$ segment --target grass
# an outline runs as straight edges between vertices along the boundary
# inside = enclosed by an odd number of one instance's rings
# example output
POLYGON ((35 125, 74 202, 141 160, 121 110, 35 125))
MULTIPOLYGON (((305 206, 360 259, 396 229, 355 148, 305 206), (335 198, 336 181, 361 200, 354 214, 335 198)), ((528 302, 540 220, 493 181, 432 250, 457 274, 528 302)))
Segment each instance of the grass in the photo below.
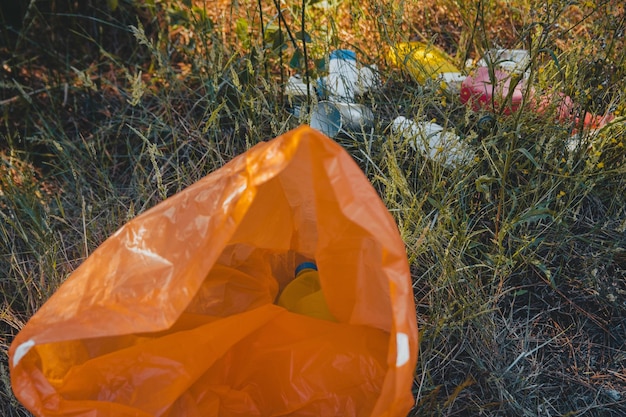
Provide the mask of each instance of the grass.
MULTIPOLYGON (((363 137, 338 139, 359 163, 397 221, 411 264, 421 337, 420 356, 416 376, 416 406, 410 415, 569 416, 620 416, 626 414, 626 156, 624 31, 626 20, 621 2, 497 1, 392 2, 344 0, 322 8, 318 2, 305 10, 309 68, 312 77, 323 71, 316 63, 332 48, 347 47, 357 50, 362 61, 379 65, 384 87, 358 99, 374 108, 377 118, 373 130, 363 137), (618 119, 595 134, 527 110, 509 117, 495 113, 495 128, 484 131, 477 123, 486 113, 469 111, 456 97, 415 83, 408 74, 387 64, 385 45, 410 38, 429 40, 453 55, 457 65, 492 46, 529 48, 532 54, 531 79, 538 90, 567 93, 590 112, 614 111, 618 119), (473 163, 449 170, 411 150, 406 140, 390 132, 389 122, 399 115, 435 120, 454 129, 478 155, 473 163), (573 129, 579 129, 580 142, 572 152, 565 150, 573 129)), ((54 3, 20 2, 17 10, 1 9, 6 22, 22 23, 1 26, 0 113, 0 304, 0 414, 7 416, 29 416, 11 394, 6 354, 13 336, 61 283, 106 238, 128 220, 219 167, 254 144, 287 131, 301 122, 287 112, 281 84, 305 62, 285 30, 286 24, 295 38, 300 29, 301 10, 294 4, 284 7, 282 21, 273 2, 262 2, 264 33, 257 3, 221 1, 215 3, 152 1, 103 3, 95 8, 63 1, 54 3)))

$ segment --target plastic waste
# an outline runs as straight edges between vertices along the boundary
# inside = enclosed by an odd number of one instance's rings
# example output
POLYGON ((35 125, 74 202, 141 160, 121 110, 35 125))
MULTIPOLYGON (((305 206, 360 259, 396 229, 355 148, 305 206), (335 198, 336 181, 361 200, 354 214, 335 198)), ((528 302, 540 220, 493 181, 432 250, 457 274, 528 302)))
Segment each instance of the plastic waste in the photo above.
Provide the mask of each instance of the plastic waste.
POLYGON ((544 94, 537 99, 531 101, 531 108, 536 112, 540 114, 547 112, 550 108, 554 106, 556 114, 556 121, 562 124, 567 123, 572 123, 574 130, 575 135, 578 128, 582 125, 587 130, 592 131, 600 129, 615 118, 612 113, 607 113, 603 115, 599 115, 587 112, 583 116, 580 106, 574 102, 572 98, 563 93, 559 93, 549 96, 544 94))
POLYGON ((410 73, 417 82, 423 85, 429 80, 434 80, 439 79, 454 87, 454 84, 464 79, 464 77, 459 69, 452 63, 453 59, 440 49, 431 44, 427 44, 420 42, 406 42, 394 45, 391 49, 388 56, 391 62, 395 65, 405 69, 410 73))
POLYGON ((295 279, 284 288, 279 297, 277 304, 295 313, 330 321, 336 321, 329 309, 323 293, 316 264, 311 262, 305 262, 297 266, 295 273, 295 279))
POLYGON ((285 85, 285 95, 291 100, 291 104, 293 108, 300 107, 306 103, 307 97, 307 87, 308 87, 310 97, 314 97, 316 94, 315 88, 309 83, 308 86, 307 84, 300 75, 294 75, 289 77, 287 82, 285 85))
POLYGON ((527 50, 517 49, 489 49, 477 63, 476 66, 481 67, 487 67, 492 66, 497 69, 503 70, 513 74, 523 75, 525 79, 529 77, 530 55, 527 50))
POLYGON ((36 416, 187 417, 214 416, 406 416, 415 402, 411 390, 417 358, 417 324, 412 283, 404 245, 394 220, 353 158, 337 143, 305 125, 267 142, 262 142, 199 181, 129 221, 93 251, 15 336, 8 353, 12 390, 19 401, 36 416), (336 321, 322 320, 291 312, 275 304, 279 292, 292 281, 294 268, 305 259, 314 259, 322 273, 318 276, 327 306, 336 321))
POLYGON ((358 79, 355 88, 356 94, 362 95, 381 86, 381 82, 377 65, 373 64, 372 65, 359 67, 358 79))
POLYGON ((461 73, 451 72, 442 73, 437 76, 437 80, 438 80, 442 89, 448 91, 450 94, 459 95, 462 83, 467 77, 461 73))
POLYGON ((473 150, 454 133, 446 130, 441 126, 432 122, 419 122, 408 119, 403 116, 399 116, 391 123, 391 128, 394 133, 399 134, 408 139, 410 145, 412 149, 418 151, 427 158, 439 162, 447 168, 452 169, 464 165, 470 164, 475 156, 473 150))
MULTIPOLYGON (((285 94, 290 101, 291 111, 296 117, 300 116, 302 107, 306 104, 308 98, 307 95, 307 85, 300 75, 295 75, 290 77, 285 85, 285 94)), ((308 86, 309 92, 309 96, 312 97, 316 94, 313 87, 310 83, 308 86)))
POLYGON ((331 100, 345 102, 353 102, 357 91, 357 85, 359 78, 359 70, 357 66, 356 55, 354 51, 343 49, 331 51, 329 58, 328 67, 328 74, 325 79, 324 88, 331 100))
POLYGON ((348 103, 325 101, 319 101, 313 108, 311 114, 310 126, 315 129, 323 133, 328 137, 335 138, 342 134, 350 136, 354 133, 361 132, 372 125, 374 120, 374 115, 371 109, 364 105, 353 103, 348 103))
MULTIPOLYGON (((460 98, 462 103, 470 105, 474 111, 485 109, 492 111, 498 111, 506 99, 511 100, 503 108, 503 114, 512 114, 520 109, 526 90, 527 80, 522 77, 518 79, 511 93, 511 83, 515 75, 520 76, 522 68, 526 68, 525 59, 529 59, 526 51, 520 50, 498 50, 497 53, 503 54, 502 59, 512 56, 511 61, 500 62, 511 62, 515 59, 519 60, 516 71, 513 66, 509 67, 510 72, 486 67, 479 67, 461 83, 460 98), (507 55, 503 53, 512 53, 513 55, 507 55)), ((539 94, 533 88, 529 86, 528 97, 528 109, 538 114, 544 114, 552 108, 555 112, 557 122, 562 124, 570 122, 573 126, 573 134, 577 134, 577 130, 581 126, 590 131, 598 130, 615 118, 612 114, 598 115, 590 113, 581 114, 581 108, 570 97, 562 93, 552 94, 539 94)))
POLYGON ((351 103, 355 101, 356 96, 367 92, 380 86, 380 80, 377 65, 361 66, 357 61, 355 52, 350 50, 335 50, 330 53, 328 68, 328 75, 324 77, 320 77, 317 82, 320 96, 330 101, 351 103))
POLYGON ((511 88, 512 76, 510 73, 496 69, 492 69, 485 67, 479 67, 462 82, 460 93, 460 99, 462 103, 470 105, 475 112, 482 108, 492 111, 499 111, 505 100, 509 100, 502 110, 504 114, 510 114, 517 111, 520 107, 522 103, 526 83, 522 77, 511 88))

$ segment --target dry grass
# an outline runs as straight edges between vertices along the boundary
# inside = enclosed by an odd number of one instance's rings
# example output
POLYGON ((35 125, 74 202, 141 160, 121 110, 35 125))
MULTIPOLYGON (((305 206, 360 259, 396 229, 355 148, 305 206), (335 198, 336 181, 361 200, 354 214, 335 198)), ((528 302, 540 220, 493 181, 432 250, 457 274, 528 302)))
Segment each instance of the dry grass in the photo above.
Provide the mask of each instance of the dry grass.
MULTIPOLYGON (((396 219, 406 246, 413 273, 421 341, 415 388, 416 406, 411 415, 478 416, 625 416, 626 412, 626 160, 624 29, 626 24, 622 2, 496 1, 415 1, 395 2, 348 0, 308 7, 306 29, 313 41, 307 50, 312 63, 333 48, 352 47, 366 63, 378 63, 384 88, 359 99, 377 111, 375 129, 364 137, 339 139, 362 167, 396 219), (539 90, 567 92, 594 113, 610 109, 623 117, 595 136, 583 131, 581 145, 573 152, 564 151, 573 126, 557 125, 552 117, 523 112, 513 118, 495 114, 496 128, 485 132, 476 124, 484 114, 470 112, 454 97, 415 84, 409 75, 386 64, 388 44, 409 39, 429 40, 448 51, 459 65, 491 46, 532 48, 532 79, 539 90), (475 163, 449 170, 413 152, 405 141, 389 132, 388 123, 398 115, 436 120, 453 128, 479 155, 475 163)), ((269 43, 263 48, 259 10, 256 2, 226 0, 189 7, 182 1, 120 2, 117 11, 65 2, 21 2, 21 26, 0 28, 0 216, 0 312, 0 414, 7 416, 29 416, 11 394, 5 354, 14 335, 63 280, 106 238, 129 219, 190 184, 254 144, 284 132, 300 123, 287 113, 281 83, 295 70, 288 65, 296 50, 285 31, 282 46, 266 32, 269 43)), ((283 18, 293 34, 299 31, 300 9, 292 4, 283 8, 283 18)), ((278 26, 279 18, 274 2, 262 1, 263 23, 278 26)), ((312 75, 322 71, 310 63, 312 75)))

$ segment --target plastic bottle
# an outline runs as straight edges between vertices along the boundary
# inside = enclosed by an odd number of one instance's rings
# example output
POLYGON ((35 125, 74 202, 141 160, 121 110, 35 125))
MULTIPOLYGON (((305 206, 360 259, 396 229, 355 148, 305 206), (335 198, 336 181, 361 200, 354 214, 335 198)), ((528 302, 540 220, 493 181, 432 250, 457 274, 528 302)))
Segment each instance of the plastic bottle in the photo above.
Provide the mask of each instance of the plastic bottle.
POLYGON ((517 111, 521 106, 526 85, 523 78, 515 83, 513 92, 510 92, 512 77, 508 72, 496 69, 491 73, 490 69, 486 67, 479 67, 469 76, 462 83, 460 93, 460 99, 463 104, 469 104, 475 112, 484 107, 485 108, 498 111, 504 100, 510 97, 510 101, 503 109, 503 114, 511 114, 517 111))
MULTIPOLYGON (((299 117, 301 112, 302 107, 306 104, 307 98, 307 85, 299 75, 290 76, 285 86, 285 94, 290 101, 291 111, 296 117, 299 117)), ((308 86, 311 98, 315 93, 314 88, 309 84, 308 86)))
POLYGON ((353 133, 358 133, 364 131, 371 127, 374 121, 374 115, 371 109, 364 105, 355 103, 349 103, 325 101, 320 101, 312 107, 310 123, 311 127, 320 131, 331 138, 335 138, 341 134, 345 134, 351 137, 353 133))
POLYGON ((311 262, 304 262, 297 267, 295 273, 295 279, 286 286, 279 297, 277 304, 292 312, 320 319, 332 321, 336 321, 329 309, 323 294, 320 283, 316 264, 311 262))
POLYGON ((462 164, 469 164, 473 159, 475 155, 468 145, 462 142, 461 138, 452 132, 446 130, 441 126, 435 123, 429 122, 418 122, 408 119, 403 116, 398 116, 392 123, 391 128, 394 133, 399 134, 407 138, 412 149, 418 151, 428 158, 439 162, 446 167, 452 169, 462 164))
POLYGON ((356 56, 356 52, 349 50, 335 50, 330 54, 328 68, 328 76, 324 78, 325 89, 328 94, 330 99, 337 101, 348 102, 354 102, 354 98, 357 90, 357 83, 359 79, 359 71, 357 67, 356 56))

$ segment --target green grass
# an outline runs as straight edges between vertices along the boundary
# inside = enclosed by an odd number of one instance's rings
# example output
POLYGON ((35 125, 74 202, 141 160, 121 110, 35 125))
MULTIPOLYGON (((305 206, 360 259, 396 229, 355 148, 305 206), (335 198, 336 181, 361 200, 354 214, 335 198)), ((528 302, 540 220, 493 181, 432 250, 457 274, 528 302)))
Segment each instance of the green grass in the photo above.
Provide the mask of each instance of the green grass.
MULTIPOLYGON (((377 118, 373 131, 363 137, 338 139, 363 168, 396 220, 406 245, 414 282, 421 341, 416 380, 417 404, 411 415, 475 415, 506 416, 563 415, 618 416, 626 414, 626 134, 626 66, 623 53, 626 24, 623 6, 614 1, 572 5, 544 0, 537 2, 407 2, 397 6, 372 0, 367 2, 344 1, 326 10, 311 6, 306 14, 311 63, 332 48, 351 47, 380 68, 384 87, 359 100, 375 109, 377 118), (533 54, 532 81, 539 90, 567 92, 591 112, 616 111, 618 119, 595 135, 583 130, 579 146, 570 153, 564 148, 575 126, 555 123, 553 116, 524 112, 508 117, 496 114, 497 128, 483 133, 476 124, 485 113, 475 114, 459 103, 458 98, 415 84, 407 73, 387 66, 383 45, 416 36, 431 40, 454 55, 458 64, 489 46, 530 47, 533 54), (435 120, 452 128, 475 149, 477 157, 473 163, 450 170, 412 151, 405 140, 389 131, 389 122, 399 115, 435 120)), ((116 10, 57 2, 51 10, 38 2, 21 2, 22 26, 0 29, 0 238, 0 415, 29 416, 13 397, 8 378, 7 351, 14 335, 65 279, 99 244, 128 220, 189 185, 258 142, 284 133, 300 123, 287 113, 280 82, 295 71, 287 65, 302 63, 287 35, 265 34, 275 48, 262 49, 258 4, 187 7, 184 2, 120 2, 116 10)), ((272 2, 263 2, 264 23, 278 26, 278 16, 272 2)), ((299 32, 299 9, 293 4, 285 19, 293 33, 299 32)))

